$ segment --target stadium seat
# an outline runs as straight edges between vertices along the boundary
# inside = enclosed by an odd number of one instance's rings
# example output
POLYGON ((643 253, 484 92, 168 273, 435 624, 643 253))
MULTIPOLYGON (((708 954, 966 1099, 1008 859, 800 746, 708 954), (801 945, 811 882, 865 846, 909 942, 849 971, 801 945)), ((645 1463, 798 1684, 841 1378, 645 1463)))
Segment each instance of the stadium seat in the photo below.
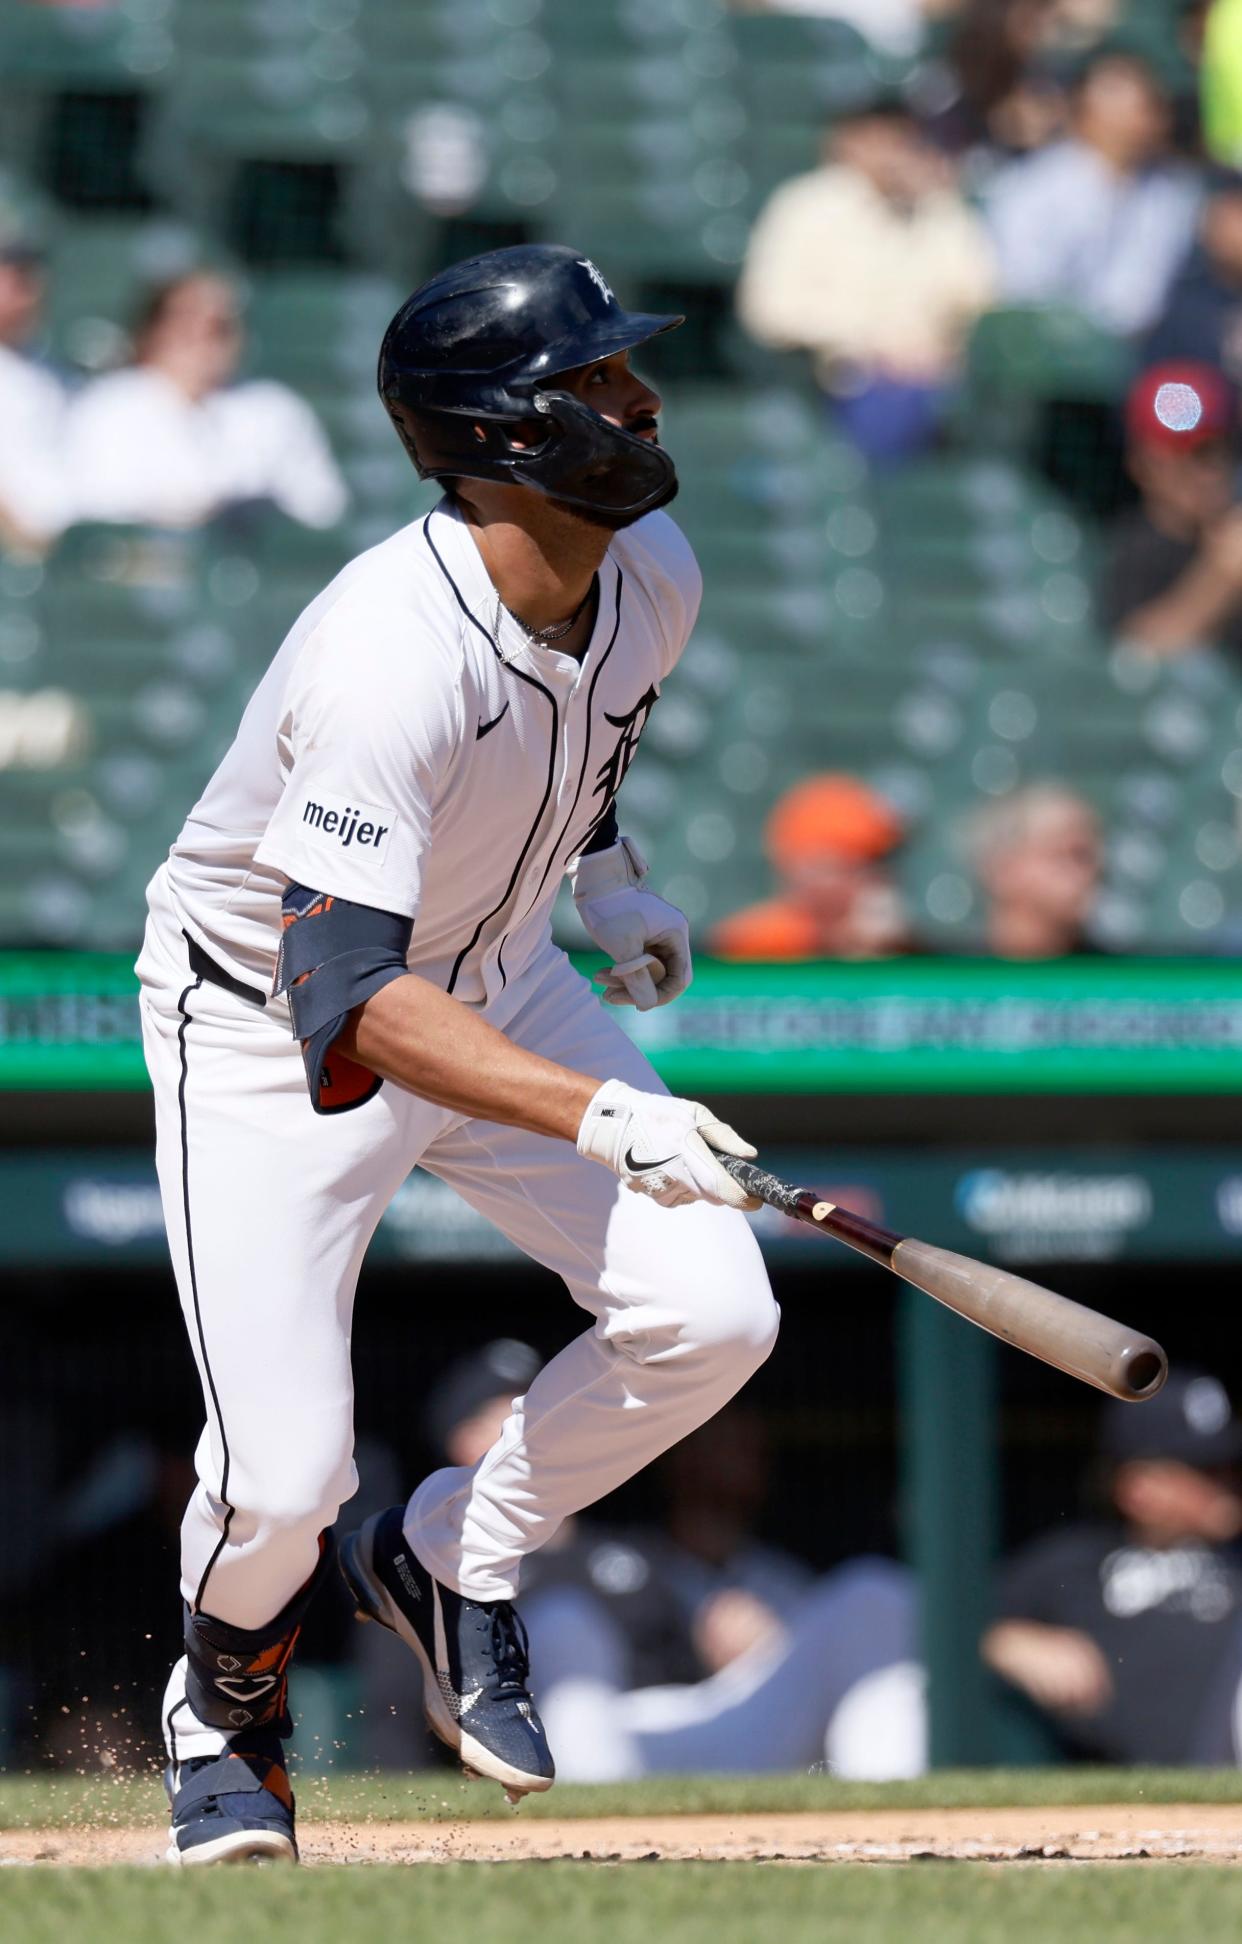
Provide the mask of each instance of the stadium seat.
POLYGON ((1114 402, 1122 397, 1132 366, 1132 354, 1120 339, 1091 322, 1084 313, 1065 305, 1000 308, 983 314, 972 333, 968 350, 968 383, 973 393, 988 396, 1005 391, 1028 397, 1060 396, 1114 402))

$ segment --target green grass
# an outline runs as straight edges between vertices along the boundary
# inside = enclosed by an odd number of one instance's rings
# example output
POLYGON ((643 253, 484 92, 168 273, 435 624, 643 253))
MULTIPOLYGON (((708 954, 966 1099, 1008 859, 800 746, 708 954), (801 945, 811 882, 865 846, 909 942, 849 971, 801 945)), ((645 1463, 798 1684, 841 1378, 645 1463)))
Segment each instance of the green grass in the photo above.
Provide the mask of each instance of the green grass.
POLYGON ((593 1865, 557 1863, 292 1872, 6 1871, 0 1898, 0 1938, 11 1944, 64 1944, 68 1938, 89 1938, 92 1944, 235 1944, 238 1939, 338 1944, 343 1940, 450 1940, 452 1944, 790 1944, 997 1944, 1057 1938, 1059 1944, 1170 1944, 1192 1936, 1196 1944, 1237 1944, 1240 1878, 1221 1867, 1171 1868, 946 1864, 801 1868, 740 1864, 593 1865))
MULTIPOLYGON (((303 1770, 297 1781, 300 1814, 308 1821, 328 1819, 427 1821, 696 1813, 750 1813, 883 1808, 1050 1806, 1138 1803, 1225 1803, 1242 1801, 1242 1771, 1071 1768, 942 1771, 911 1782, 878 1784, 840 1782, 819 1774, 756 1776, 664 1777, 613 1785, 559 1785, 546 1795, 527 1797, 519 1811, 507 1807, 498 1788, 455 1776, 354 1775, 303 1770)), ((90 1824, 127 1825, 161 1820, 164 1799, 157 1779, 101 1775, 0 1777, 0 1828, 59 1828, 90 1824)))
MULTIPOLYGON (((448 1938, 451 1944, 788 1944, 1025 1944, 1055 1936, 1058 1944, 1236 1943, 1242 1874, 1220 1866, 914 1862, 903 1864, 624 1863, 558 1861, 545 1863, 319 1866, 305 1871, 11 1868, 0 1873, 0 1944, 62 1944, 86 1936, 95 1944, 227 1944, 256 1935, 266 1944, 333 1944, 347 1940, 448 1938)), ((488 1787, 445 1777, 303 1775, 298 1787, 308 1820, 493 1818, 604 1815, 648 1816, 710 1811, 735 1814, 888 1807, 1215 1803, 1242 1801, 1242 1775, 1235 1771, 1048 1770, 948 1771, 903 1785, 844 1784, 819 1775, 661 1779, 629 1785, 559 1788, 514 1812, 488 1787)), ((161 1824, 158 1780, 102 1777, 0 1777, 0 1828, 161 1824)))

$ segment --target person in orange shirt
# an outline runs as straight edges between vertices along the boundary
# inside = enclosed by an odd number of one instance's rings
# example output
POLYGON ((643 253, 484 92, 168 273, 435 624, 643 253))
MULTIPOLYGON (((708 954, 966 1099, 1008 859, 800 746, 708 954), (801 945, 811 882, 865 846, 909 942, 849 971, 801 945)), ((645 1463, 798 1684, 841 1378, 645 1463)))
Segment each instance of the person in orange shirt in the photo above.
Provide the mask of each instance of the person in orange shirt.
POLYGON ((861 782, 845 774, 823 773, 802 780, 780 798, 770 813, 764 832, 765 850, 779 883, 776 895, 725 918, 709 933, 708 948, 719 957, 734 960, 872 959, 903 953, 911 949, 906 912, 890 872, 890 860, 905 836, 901 818, 888 802, 861 782))

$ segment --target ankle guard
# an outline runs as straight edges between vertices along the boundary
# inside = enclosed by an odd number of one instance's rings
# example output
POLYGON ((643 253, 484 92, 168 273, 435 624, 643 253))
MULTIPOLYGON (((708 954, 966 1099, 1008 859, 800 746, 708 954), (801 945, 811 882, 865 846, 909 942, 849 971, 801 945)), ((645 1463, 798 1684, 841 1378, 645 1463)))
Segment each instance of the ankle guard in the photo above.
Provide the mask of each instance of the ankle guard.
POLYGON ((322 1548, 320 1561, 313 1575, 279 1614, 264 1627, 247 1631, 185 1607, 184 1641, 187 1658, 186 1696, 197 1719, 205 1725, 229 1733, 252 1727, 269 1727, 284 1737, 293 1732, 287 1705, 287 1672, 299 1635, 302 1619, 322 1577, 328 1552, 322 1548))

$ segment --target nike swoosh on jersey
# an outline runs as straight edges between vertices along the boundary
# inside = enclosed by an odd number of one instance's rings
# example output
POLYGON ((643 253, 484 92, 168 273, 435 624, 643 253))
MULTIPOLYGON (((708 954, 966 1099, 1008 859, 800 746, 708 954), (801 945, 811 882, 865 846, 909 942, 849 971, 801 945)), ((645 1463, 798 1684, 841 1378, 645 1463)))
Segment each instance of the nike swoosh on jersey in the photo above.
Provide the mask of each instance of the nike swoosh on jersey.
POLYGON ((672 1155, 663 1158, 645 1161, 635 1160, 632 1147, 627 1150, 625 1157, 625 1166, 631 1173, 645 1172, 663 1167, 676 1156, 672 1155))
POLYGON ((500 722, 509 710, 509 702, 507 701, 496 717, 485 723, 481 719, 478 725, 476 733, 476 740, 481 740, 491 732, 500 722))

